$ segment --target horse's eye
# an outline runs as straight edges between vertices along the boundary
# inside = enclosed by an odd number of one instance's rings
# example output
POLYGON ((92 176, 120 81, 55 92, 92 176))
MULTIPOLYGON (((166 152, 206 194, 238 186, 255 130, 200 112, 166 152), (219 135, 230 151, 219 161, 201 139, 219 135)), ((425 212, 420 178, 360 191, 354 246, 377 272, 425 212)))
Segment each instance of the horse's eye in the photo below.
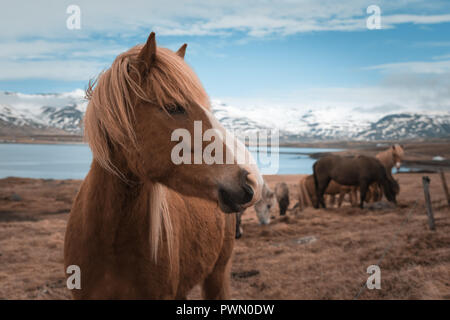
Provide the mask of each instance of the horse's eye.
POLYGON ((186 114, 186 110, 181 106, 178 104, 174 104, 165 107, 166 111, 171 115, 181 115, 186 114))

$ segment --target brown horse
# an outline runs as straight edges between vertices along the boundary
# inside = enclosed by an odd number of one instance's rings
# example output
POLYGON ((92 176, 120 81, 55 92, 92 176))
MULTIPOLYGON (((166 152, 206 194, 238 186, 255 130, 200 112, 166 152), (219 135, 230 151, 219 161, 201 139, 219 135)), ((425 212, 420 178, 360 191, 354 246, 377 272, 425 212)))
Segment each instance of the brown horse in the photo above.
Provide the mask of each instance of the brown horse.
MULTIPOLYGON (((403 146, 398 144, 394 144, 386 150, 383 151, 377 154, 376 157, 383 165, 386 169, 388 174, 392 177, 392 168, 395 166, 398 170, 404 157, 404 150, 403 146)), ((381 201, 382 197, 381 187, 376 184, 370 186, 374 190, 373 197, 373 201, 381 201)), ((398 194, 400 190, 398 188, 395 193, 398 194)))
POLYGON ((344 157, 333 155, 320 158, 313 166, 315 186, 317 197, 315 205, 316 209, 321 205, 326 208, 323 198, 324 192, 332 179, 343 185, 359 186, 360 190, 360 207, 363 208, 363 203, 365 199, 368 188, 373 183, 377 183, 381 185, 385 194, 387 199, 392 202, 396 203, 396 195, 395 191, 398 186, 396 182, 391 176, 387 174, 386 170, 379 160, 373 157, 364 156, 350 157, 344 157))
MULTIPOLYGON (((64 256, 65 266, 78 265, 81 271, 81 289, 72 289, 73 298, 82 299, 185 299, 189 291, 197 284, 202 284, 204 298, 210 299, 230 299, 229 284, 230 261, 235 238, 235 215, 222 214, 238 211, 253 204, 260 196, 263 180, 254 164, 237 164, 238 155, 252 158, 243 145, 238 140, 214 140, 227 155, 227 164, 183 163, 175 165, 172 153, 177 142, 172 139, 174 130, 181 128, 194 136, 194 119, 202 122, 203 130, 214 129, 226 136, 225 130, 211 114, 208 96, 193 71, 184 61, 185 44, 176 52, 156 46, 155 35, 151 33, 145 45, 139 45, 118 56, 110 68, 100 75, 94 89, 92 84, 87 93, 89 103, 85 118, 85 132, 94 157, 91 168, 81 187, 72 207, 66 231, 64 256)), ((194 148, 186 155, 196 154, 194 148)), ((201 142, 200 147, 208 146, 205 142, 201 142)))
POLYGON ((275 187, 275 195, 278 203, 280 215, 281 216, 285 215, 290 202, 289 197, 289 189, 286 183, 282 182, 277 184, 275 187))
POLYGON ((404 150, 403 146, 398 144, 394 144, 389 148, 377 154, 376 157, 384 166, 388 172, 390 175, 394 166, 398 169, 400 168, 404 155, 404 150))
MULTIPOLYGON (((331 206, 334 206, 336 202, 336 196, 338 196, 337 207, 340 208, 346 195, 348 194, 350 199, 349 200, 352 206, 356 204, 357 200, 357 188, 353 186, 348 186, 342 185, 338 183, 333 180, 331 180, 324 193, 329 196, 329 202, 331 206)), ((314 178, 312 176, 313 184, 315 190, 314 182, 314 178)))
MULTIPOLYGON (((313 175, 309 175, 301 178, 299 182, 299 204, 302 211, 304 208, 313 206, 317 199, 315 189, 314 179, 313 175)), ((333 180, 331 180, 326 189, 324 195, 330 195, 331 199, 331 204, 334 205, 336 195, 339 195, 338 202, 338 207, 341 207, 343 201, 346 194, 349 194, 351 204, 356 206, 356 187, 350 186, 345 186, 339 184, 333 180)))

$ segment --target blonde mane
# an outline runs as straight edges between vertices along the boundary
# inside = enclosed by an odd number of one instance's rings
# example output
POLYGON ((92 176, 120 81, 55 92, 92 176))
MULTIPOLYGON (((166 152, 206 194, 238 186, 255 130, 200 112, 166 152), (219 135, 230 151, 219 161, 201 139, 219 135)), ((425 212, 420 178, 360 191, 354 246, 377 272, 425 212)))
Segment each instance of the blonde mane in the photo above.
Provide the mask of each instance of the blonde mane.
MULTIPOLYGON (((100 166, 126 183, 130 183, 125 176, 112 161, 111 147, 117 147, 124 152, 130 152, 140 159, 139 144, 135 131, 135 118, 134 107, 139 103, 146 103, 162 108, 177 104, 187 108, 194 105, 199 105, 209 109, 209 99, 196 75, 188 66, 183 59, 170 50, 158 47, 155 58, 150 67, 150 72, 142 76, 139 70, 139 63, 146 63, 137 59, 143 45, 138 45, 117 57, 109 69, 101 73, 95 81, 90 81, 86 94, 89 101, 84 120, 85 137, 92 151, 94 160, 98 162, 100 166)), ((172 249, 172 227, 166 199, 166 188, 159 184, 152 183, 150 200, 150 237, 152 256, 156 262, 159 241, 162 236, 162 225, 166 232, 170 260, 172 249)))

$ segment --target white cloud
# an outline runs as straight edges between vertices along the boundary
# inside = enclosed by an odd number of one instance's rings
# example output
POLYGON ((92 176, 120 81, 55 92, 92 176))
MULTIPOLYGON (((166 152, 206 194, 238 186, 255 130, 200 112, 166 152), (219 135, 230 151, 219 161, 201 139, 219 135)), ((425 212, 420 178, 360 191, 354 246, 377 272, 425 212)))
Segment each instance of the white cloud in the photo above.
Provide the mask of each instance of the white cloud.
POLYGON ((105 64, 97 61, 90 61, 73 59, 69 61, 65 60, 23 61, 2 61, 1 64, 0 80, 36 79, 63 80, 71 81, 80 79, 87 80, 96 77, 100 71, 107 67, 105 64))
MULTIPOLYGON (((138 0, 126 2, 120 1, 95 1, 79 0, 75 2, 81 8, 81 31, 71 31, 66 29, 67 7, 72 1, 30 1, 17 0, 8 4, 8 10, 3 10, 0 14, 0 34, 2 38, 12 38, 29 36, 50 37, 72 37, 76 33, 81 37, 98 32, 114 35, 127 36, 142 28, 158 30, 161 35, 209 35, 226 34, 233 31, 241 31, 253 36, 263 36, 267 34, 289 34, 303 32, 330 30, 350 30, 365 29, 366 9, 369 5, 376 4, 382 8, 382 22, 391 25, 406 23, 432 24, 450 21, 450 14, 444 14, 425 1, 413 1, 363 0, 343 1, 327 0, 267 1, 205 0, 184 2, 173 0, 164 0, 152 1, 138 0), (421 12, 421 14, 411 14, 412 9, 421 12)), ((440 6, 445 6, 445 3, 439 2, 440 6)))
POLYGON ((443 54, 445 55, 441 55, 432 57, 433 60, 443 60, 450 59, 450 54, 443 54))
MULTIPOLYGON (((104 66, 104 61, 110 61, 118 53, 125 50, 123 43, 136 43, 136 38, 140 39, 152 29, 160 36, 218 36, 222 38, 238 32, 245 37, 281 36, 309 32, 366 30, 366 9, 369 5, 376 4, 382 8, 382 24, 391 28, 403 23, 432 24, 450 21, 450 14, 441 14, 445 3, 439 1, 432 4, 425 0, 396 1, 384 0, 360 0, 346 1, 324 0, 281 0, 276 2, 252 0, 203 0, 184 2, 177 0, 137 0, 125 2, 121 0, 102 1, 78 0, 74 2, 70 0, 56 1, 47 0, 37 1, 16 0, 8 3, 0 12, 0 57, 1 79, 45 78, 67 80, 86 80, 86 76, 98 73, 104 66), (66 29, 67 5, 77 4, 81 10, 81 30, 70 30, 66 29)), ((428 66, 418 64, 414 67, 420 69, 428 66)), ((387 69, 393 66, 379 66, 378 69, 387 69)), ((442 67, 435 65, 436 70, 442 67)))
POLYGON ((392 15, 382 16, 382 23, 386 25, 392 25, 408 23, 421 24, 436 24, 441 23, 450 22, 450 14, 424 15, 396 14, 398 15, 392 15))
POLYGON ((420 61, 406 62, 394 63, 382 64, 363 68, 369 70, 381 70, 385 72, 409 73, 426 74, 445 74, 450 72, 450 60, 446 60, 442 61, 420 61))
POLYGON ((440 112, 450 110, 450 72, 441 74, 430 74, 426 75, 409 73, 395 73, 387 75, 378 85, 359 87, 319 87, 295 90, 278 99, 274 98, 248 97, 220 97, 220 99, 229 103, 246 108, 254 109, 259 106, 276 108, 281 115, 289 114, 289 110, 322 110, 326 113, 328 112, 334 117, 343 117, 354 114, 361 119, 374 120, 387 113, 410 112, 440 112))
POLYGON ((450 41, 423 41, 421 42, 416 42, 412 44, 416 47, 450 47, 450 41))

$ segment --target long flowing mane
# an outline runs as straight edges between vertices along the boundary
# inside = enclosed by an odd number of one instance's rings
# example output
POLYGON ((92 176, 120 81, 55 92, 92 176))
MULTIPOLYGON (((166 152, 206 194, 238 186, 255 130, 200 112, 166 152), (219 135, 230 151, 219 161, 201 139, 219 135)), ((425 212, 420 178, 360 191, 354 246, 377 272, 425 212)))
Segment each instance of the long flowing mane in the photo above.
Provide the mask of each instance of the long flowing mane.
MULTIPOLYGON (((196 104, 209 109, 209 99, 198 78, 181 57, 166 48, 158 48, 149 73, 142 75, 137 66, 138 55, 143 46, 139 45, 119 55, 112 64, 110 68, 100 74, 96 80, 90 82, 85 94, 89 102, 84 119, 85 137, 92 151, 94 160, 98 162, 100 166, 126 183, 127 179, 113 162, 112 157, 112 149, 124 152, 133 152, 140 161, 139 145, 135 132, 135 120, 134 107, 141 102, 147 102, 161 108, 169 105, 180 104, 189 109, 189 105, 196 104)), ((165 196, 166 188, 159 184, 153 182, 149 200, 151 232, 150 230, 152 254, 156 261, 158 246, 161 236, 161 223, 165 228, 170 254, 172 228, 165 196)))

